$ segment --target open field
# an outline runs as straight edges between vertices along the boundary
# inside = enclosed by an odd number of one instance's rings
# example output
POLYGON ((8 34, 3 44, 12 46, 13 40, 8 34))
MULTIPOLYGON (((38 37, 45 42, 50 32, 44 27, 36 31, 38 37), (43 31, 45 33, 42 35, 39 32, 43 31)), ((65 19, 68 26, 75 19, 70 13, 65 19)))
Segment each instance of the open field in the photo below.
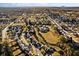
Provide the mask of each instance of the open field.
POLYGON ((47 42, 53 44, 57 44, 58 41, 59 43, 58 36, 56 33, 50 31, 47 33, 41 33, 41 34, 47 42))

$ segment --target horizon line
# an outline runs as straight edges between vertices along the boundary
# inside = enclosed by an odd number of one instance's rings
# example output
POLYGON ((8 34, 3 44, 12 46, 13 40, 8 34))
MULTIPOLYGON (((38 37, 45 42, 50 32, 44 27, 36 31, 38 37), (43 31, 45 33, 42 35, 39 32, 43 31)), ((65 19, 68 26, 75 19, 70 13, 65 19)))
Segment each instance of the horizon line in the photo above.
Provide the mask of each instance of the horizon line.
POLYGON ((0 7, 79 7, 79 3, 0 3, 0 7))

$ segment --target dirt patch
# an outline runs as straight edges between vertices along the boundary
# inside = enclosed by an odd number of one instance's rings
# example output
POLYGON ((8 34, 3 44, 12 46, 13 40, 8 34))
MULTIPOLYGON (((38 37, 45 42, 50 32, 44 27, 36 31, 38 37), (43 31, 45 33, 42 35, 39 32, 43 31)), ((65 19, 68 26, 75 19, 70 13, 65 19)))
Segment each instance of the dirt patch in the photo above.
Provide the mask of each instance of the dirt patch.
POLYGON ((50 31, 46 33, 41 33, 40 31, 41 34, 48 43, 55 44, 58 42, 59 42, 58 37, 59 36, 55 33, 50 31))

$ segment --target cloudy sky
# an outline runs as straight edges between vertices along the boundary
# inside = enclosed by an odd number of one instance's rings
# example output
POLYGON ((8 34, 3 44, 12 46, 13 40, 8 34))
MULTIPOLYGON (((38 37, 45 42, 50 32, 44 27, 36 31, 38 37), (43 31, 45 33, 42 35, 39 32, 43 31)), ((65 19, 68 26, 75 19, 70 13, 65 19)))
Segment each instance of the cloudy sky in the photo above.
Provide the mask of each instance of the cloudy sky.
POLYGON ((50 6, 55 7, 63 7, 61 6, 68 7, 79 7, 79 3, 0 3, 0 7, 28 7, 41 6, 45 6, 43 7, 47 6, 45 7, 52 7, 50 6))

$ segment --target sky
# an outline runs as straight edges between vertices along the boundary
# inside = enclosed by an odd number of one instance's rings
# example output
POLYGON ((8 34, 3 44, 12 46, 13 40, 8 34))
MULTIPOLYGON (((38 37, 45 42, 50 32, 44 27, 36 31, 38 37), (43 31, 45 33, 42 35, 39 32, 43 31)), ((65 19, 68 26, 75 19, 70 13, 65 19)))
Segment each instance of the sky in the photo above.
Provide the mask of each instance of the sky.
POLYGON ((61 6, 68 7, 79 7, 79 3, 0 3, 0 7, 36 7, 34 6, 38 7, 36 6, 40 7, 38 6, 51 7, 63 7, 61 6))

